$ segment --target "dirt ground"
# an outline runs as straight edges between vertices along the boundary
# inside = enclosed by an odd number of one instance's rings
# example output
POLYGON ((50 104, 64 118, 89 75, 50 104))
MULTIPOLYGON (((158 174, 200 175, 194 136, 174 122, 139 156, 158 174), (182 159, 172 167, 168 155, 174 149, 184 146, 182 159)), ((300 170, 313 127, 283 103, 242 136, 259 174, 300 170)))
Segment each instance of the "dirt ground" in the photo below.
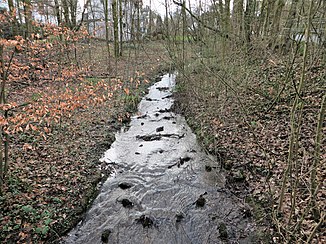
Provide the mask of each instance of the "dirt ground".
MULTIPOLYGON (((114 133, 129 121, 130 114, 136 110, 139 100, 146 92, 146 88, 151 84, 166 65, 166 60, 157 54, 164 54, 161 42, 142 44, 138 50, 131 44, 126 44, 123 57, 116 60, 108 56, 105 43, 94 39, 90 45, 81 44, 79 56, 80 65, 87 67, 87 72, 83 79, 89 86, 103 80, 103 83, 112 88, 119 79, 119 88, 112 91, 111 98, 99 103, 93 103, 86 108, 79 108, 68 116, 61 118, 59 123, 52 127, 50 132, 42 139, 33 131, 16 134, 10 138, 9 170, 4 187, 4 194, 0 196, 0 243, 57 243, 59 238, 79 222, 83 214, 96 195, 99 183, 105 180, 111 172, 110 168, 100 164, 99 160, 114 140, 114 133)), ((17 85, 11 88, 11 101, 25 99, 26 94, 33 96, 40 90, 46 91, 50 94, 59 93, 67 87, 64 83, 44 82, 37 85, 17 85)), ((96 94, 100 96, 103 90, 98 90, 96 94)))
MULTIPOLYGON (((286 169, 288 160, 290 126, 290 114, 295 92, 292 83, 286 86, 275 105, 273 101, 281 89, 286 72, 286 57, 278 56, 271 57, 247 56, 234 51, 224 63, 215 60, 202 64, 191 66, 184 77, 180 76, 177 85, 177 110, 184 114, 189 124, 206 150, 215 156, 220 162, 226 175, 229 189, 236 195, 245 199, 251 206, 251 212, 256 218, 258 225, 265 226, 263 230, 274 243, 282 243, 283 237, 279 234, 291 235, 290 231, 282 227, 289 226, 288 218, 294 213, 298 220, 308 206, 309 194, 310 168, 314 159, 315 140, 318 116, 325 87, 326 72, 325 67, 318 62, 307 71, 304 97, 303 120, 299 137, 297 169, 286 186, 286 191, 284 201, 284 217, 275 216, 281 187, 283 173, 286 169), (300 199, 291 211, 291 189, 297 183, 296 196, 300 199), (300 174, 296 183, 294 179, 300 174)), ((322 212, 325 207, 325 195, 324 180, 326 176, 325 159, 326 149, 325 138, 321 144, 320 162, 317 172, 317 178, 321 187, 317 196, 317 204, 322 212)), ((302 224, 301 238, 308 238, 309 232, 318 224, 318 220, 314 220, 313 215, 310 211, 302 224)), ((293 82, 297 82, 300 77, 300 61, 294 65, 293 82)), ((322 229, 317 229, 316 242, 321 243, 325 242, 326 234, 322 229)), ((325 136, 325 125, 322 132, 325 136)))

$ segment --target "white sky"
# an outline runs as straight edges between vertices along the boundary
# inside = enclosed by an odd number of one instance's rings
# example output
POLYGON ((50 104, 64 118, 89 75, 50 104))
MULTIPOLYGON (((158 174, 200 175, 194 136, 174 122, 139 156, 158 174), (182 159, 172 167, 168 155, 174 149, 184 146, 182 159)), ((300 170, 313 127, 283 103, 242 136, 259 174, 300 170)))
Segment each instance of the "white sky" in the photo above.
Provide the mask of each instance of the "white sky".
MULTIPOLYGON (((151 9, 157 12, 161 15, 165 15, 165 0, 151 0, 151 9)), ((150 0, 143 0, 143 6, 147 6, 146 5, 150 6, 150 0)))
MULTIPOLYGON (((165 0, 151 0, 151 9, 157 11, 161 16, 165 15, 165 0)), ((198 5, 200 1, 202 1, 201 2, 203 6, 206 2, 207 4, 211 2, 211 0, 190 0, 186 0, 186 4, 188 5, 190 1, 192 8, 198 5)), ((170 9, 172 13, 176 8, 176 6, 173 2, 172 0, 168 0, 169 9, 170 9)), ((150 0, 143 0, 143 6, 147 6, 146 5, 150 6, 150 0)), ((181 1, 183 0, 179 0, 177 1, 181 1)))

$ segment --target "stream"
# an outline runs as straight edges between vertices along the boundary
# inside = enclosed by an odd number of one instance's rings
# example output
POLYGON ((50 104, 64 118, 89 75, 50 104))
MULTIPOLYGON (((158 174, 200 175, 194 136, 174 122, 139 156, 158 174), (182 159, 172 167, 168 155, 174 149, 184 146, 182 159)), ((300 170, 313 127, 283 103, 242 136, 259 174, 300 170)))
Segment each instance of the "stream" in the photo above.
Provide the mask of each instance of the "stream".
POLYGON ((196 137, 187 124, 185 118, 171 111, 173 103, 172 91, 175 84, 175 75, 164 75, 161 80, 150 87, 148 95, 142 99, 139 105, 139 112, 133 117, 127 130, 116 134, 116 140, 105 154, 101 161, 117 170, 103 185, 97 197, 81 222, 69 233, 62 243, 107 243, 136 244, 151 243, 155 244, 226 243, 255 243, 254 233, 255 225, 251 218, 247 216, 245 207, 242 200, 237 198, 226 189, 224 176, 220 171, 220 165, 214 157, 205 153, 197 143, 196 137))

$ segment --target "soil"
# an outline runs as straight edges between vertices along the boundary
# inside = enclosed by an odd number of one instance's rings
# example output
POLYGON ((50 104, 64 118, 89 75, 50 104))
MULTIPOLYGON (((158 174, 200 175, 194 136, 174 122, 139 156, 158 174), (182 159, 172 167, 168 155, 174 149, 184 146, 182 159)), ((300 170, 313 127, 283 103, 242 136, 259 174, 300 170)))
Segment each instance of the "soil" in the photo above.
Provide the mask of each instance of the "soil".
MULTIPOLYGON (((84 213, 95 197, 102 182, 111 174, 112 168, 101 164, 99 160, 115 139, 114 133, 129 122, 131 113, 136 110, 141 97, 147 93, 146 89, 164 69, 165 63, 164 58, 158 54, 163 53, 161 43, 148 43, 145 49, 134 57, 134 50, 126 49, 123 57, 114 62, 108 68, 108 59, 103 51, 106 47, 103 41, 94 41, 91 46, 92 61, 89 61, 85 56, 85 65, 92 67, 85 78, 91 81, 103 79, 108 83, 112 82, 112 77, 127 77, 122 79, 124 89, 119 89, 114 92, 112 98, 98 105, 90 106, 85 109, 79 109, 51 129, 51 133, 47 135, 46 141, 39 138, 33 133, 22 133, 10 139, 10 159, 9 170, 4 187, 3 193, 0 197, 0 243, 57 243, 61 237, 80 221, 84 213), (134 72, 138 72, 141 83, 135 86, 135 82, 127 79, 128 75, 133 77, 134 72), (126 89, 132 90, 132 94, 126 96, 126 89), (27 148, 23 146, 27 143, 32 146, 27 148)), ((66 88, 64 84, 46 82, 41 86, 33 87, 33 90, 40 89, 56 92, 66 88)), ((25 87, 15 86, 11 96, 11 101, 22 99, 25 87)), ((131 186, 122 184, 120 188, 127 188, 131 186)), ((103 236, 104 243, 110 232, 103 236)), ((129 202, 125 201, 126 207, 130 206, 129 202)))
MULTIPOLYGON (((290 113, 295 92, 292 84, 286 87, 274 106, 270 106, 277 95, 275 88, 284 78, 286 61, 288 57, 279 55, 269 59, 253 55, 249 57, 249 64, 245 64, 247 56, 241 56, 241 53, 233 53, 225 66, 217 67, 215 76, 203 70, 199 73, 195 70, 187 74, 185 79, 180 76, 177 83, 178 89, 175 95, 177 101, 175 110, 185 116, 188 123, 205 149, 219 160, 226 175, 228 188, 236 195, 250 204, 251 211, 266 238, 266 242, 281 243, 280 232, 273 223, 277 223, 281 226, 287 226, 287 217, 290 213, 291 205, 290 194, 286 193, 284 204, 284 218, 277 220, 274 215, 281 186, 283 173, 287 166, 288 149, 290 129, 290 113), (231 84, 236 83, 236 94, 224 84, 231 84), (244 73, 238 71, 245 67, 246 79, 244 73), (278 61, 272 62, 271 59, 278 61)), ((305 104, 303 111, 304 117, 299 140, 299 156, 304 158, 298 160, 302 172, 308 172, 313 159, 315 134, 320 106, 325 87, 326 69, 320 67, 317 61, 315 67, 311 67, 306 75, 306 91, 303 96, 305 104)), ((295 208, 296 214, 301 215, 306 208, 309 194, 304 186, 309 185, 310 173, 301 175, 299 182, 300 187, 297 193, 301 200, 295 208)), ((321 146, 321 162, 318 168, 317 179, 325 179, 326 175, 325 161, 326 149, 326 143, 324 139, 321 146)), ((313 222, 313 214, 309 213, 301 228, 307 231, 319 222, 313 222)), ((321 209, 325 208, 325 189, 321 188, 317 198, 317 204, 321 209)), ((300 75, 300 61, 294 65, 293 77, 296 83, 300 75)), ((326 232, 321 230, 316 235, 316 243, 323 243, 326 239, 326 232)), ((325 126, 322 134, 326 133, 325 126)), ((206 171, 212 170, 207 166, 206 171)), ((292 188, 288 183, 287 189, 292 188)), ((221 226, 220 231, 224 232, 221 226)))

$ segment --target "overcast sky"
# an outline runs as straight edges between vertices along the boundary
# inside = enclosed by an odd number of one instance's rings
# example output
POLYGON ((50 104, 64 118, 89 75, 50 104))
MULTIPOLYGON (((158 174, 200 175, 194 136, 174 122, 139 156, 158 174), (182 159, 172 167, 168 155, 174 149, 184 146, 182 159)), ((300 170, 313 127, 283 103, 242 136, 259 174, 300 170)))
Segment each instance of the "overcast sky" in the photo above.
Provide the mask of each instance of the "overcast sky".
MULTIPOLYGON (((165 0, 151 0, 151 9, 157 11, 159 14, 164 15, 165 15, 165 0)), ((211 1, 211 0, 190 0, 190 2, 192 6, 192 8, 198 5, 200 1, 202 2, 202 5, 205 5, 205 3, 210 3, 211 1)), ((176 9, 176 5, 174 4, 172 0, 168 0, 169 8, 172 12, 176 9)), ((150 5, 150 0, 143 0, 143 6, 150 5)), ((188 5, 189 4, 189 0, 186 0, 186 4, 188 5)), ((181 1, 183 0, 179 0, 177 1, 181 1)))
MULTIPOLYGON (((157 12, 161 15, 165 15, 165 0, 151 0, 151 9, 156 11, 157 12)), ((146 5, 150 6, 150 0, 143 0, 143 6, 147 6, 146 5)), ((172 3, 172 0, 171 1, 172 3)))

